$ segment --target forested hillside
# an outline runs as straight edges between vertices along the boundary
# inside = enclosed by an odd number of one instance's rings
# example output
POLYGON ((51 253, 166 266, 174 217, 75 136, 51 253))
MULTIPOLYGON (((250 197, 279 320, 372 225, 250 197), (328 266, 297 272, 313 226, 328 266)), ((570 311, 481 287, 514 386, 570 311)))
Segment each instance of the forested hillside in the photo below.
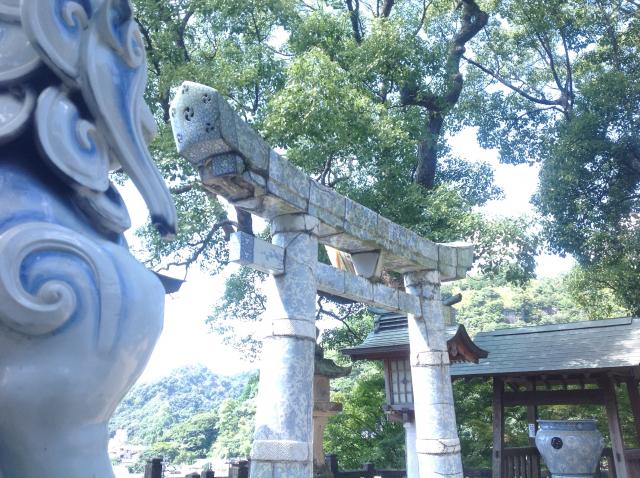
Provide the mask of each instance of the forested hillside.
POLYGON ((561 277, 530 281, 526 287, 513 286, 500 278, 489 279, 478 277, 471 277, 445 288, 445 292, 456 293, 461 292, 463 299, 457 307, 457 320, 465 325, 470 334, 502 328, 578 321, 607 318, 627 315, 628 311, 618 305, 611 290, 600 288, 597 295, 586 286, 580 271, 577 269, 561 277))
POLYGON ((237 399, 241 394, 250 376, 245 374, 236 376, 218 376, 204 366, 191 366, 177 369, 158 381, 136 385, 125 398, 116 411, 110 423, 111 433, 118 429, 127 429, 130 441, 135 444, 150 445, 157 443, 171 441, 181 434, 188 434, 190 429, 207 428, 216 428, 217 412, 225 401, 237 399))

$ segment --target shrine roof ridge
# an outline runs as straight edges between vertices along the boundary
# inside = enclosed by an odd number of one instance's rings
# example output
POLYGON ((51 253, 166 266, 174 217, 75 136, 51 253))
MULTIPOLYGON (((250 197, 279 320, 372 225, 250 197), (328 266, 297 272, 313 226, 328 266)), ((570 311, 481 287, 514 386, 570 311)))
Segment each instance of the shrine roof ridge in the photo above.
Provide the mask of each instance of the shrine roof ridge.
POLYGON ((214 89, 200 84, 185 82, 179 89, 170 110, 173 131, 179 154, 198 167, 205 189, 222 196, 235 206, 267 219, 286 214, 302 213, 316 217, 320 222, 317 232, 320 242, 351 254, 381 251, 382 269, 403 273, 420 270, 438 270, 442 281, 464 278, 474 261, 473 245, 459 242, 444 244, 435 243, 318 183, 277 153, 234 111, 221 94, 214 89))
POLYGON ((633 317, 620 317, 607 319, 593 320, 541 325, 499 329, 488 332, 479 332, 476 336, 500 336, 511 335, 534 334, 548 332, 553 332, 569 330, 588 329, 608 327, 623 325, 631 325, 634 319, 633 317))

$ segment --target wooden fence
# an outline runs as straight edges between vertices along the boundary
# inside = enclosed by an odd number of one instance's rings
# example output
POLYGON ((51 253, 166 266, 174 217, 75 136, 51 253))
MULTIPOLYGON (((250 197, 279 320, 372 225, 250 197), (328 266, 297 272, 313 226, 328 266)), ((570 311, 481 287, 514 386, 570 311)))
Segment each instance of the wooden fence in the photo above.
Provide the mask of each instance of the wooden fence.
POLYGON ((464 478, 492 478, 492 474, 491 469, 475 468, 469 468, 465 467, 463 470, 464 478))
MULTIPOLYGON (((535 447, 523 447, 521 448, 511 448, 503 450, 503 465, 501 477, 506 478, 549 478, 549 472, 541 466, 539 454, 535 447)), ((340 470, 338 464, 336 455, 326 455, 325 462, 328 470, 332 473, 334 478, 406 478, 406 469, 377 469, 374 464, 366 463, 358 470, 340 470)), ((615 467, 611 448, 604 448, 595 476, 597 478, 616 478, 615 467)), ((250 461, 242 460, 229 465, 228 478, 249 478, 250 461)), ((640 478, 640 450, 626 450, 625 455, 630 468, 631 476, 640 478)), ((144 478, 163 478, 163 472, 162 459, 156 458, 149 461, 146 466, 144 478)), ((492 469, 464 468, 464 478, 492 478, 492 469)), ((193 473, 185 478, 215 478, 213 471, 206 471, 201 474, 193 473)))
MULTIPOLYGON (((371 463, 364 464, 360 470, 340 470, 337 463, 337 457, 334 455, 326 455, 325 462, 328 470, 332 473, 334 478, 372 478, 376 477, 387 478, 406 478, 406 470, 402 469, 378 469, 371 463)), ((484 469, 464 468, 464 478, 492 478, 491 469, 484 469)))
MULTIPOLYGON (((161 458, 154 458, 147 461, 145 468, 144 478, 164 478, 165 474, 164 472, 163 459, 161 458)), ((215 473, 212 471, 204 471, 201 473, 191 473, 185 476, 185 478, 215 478, 215 473)), ((242 478, 241 476, 236 478, 242 478)))
POLYGON ((339 470, 336 455, 326 455, 325 462, 328 469, 333 475, 334 478, 372 478, 376 477, 387 478, 406 478, 406 470, 390 469, 376 469, 374 464, 370 463, 367 463, 363 465, 361 470, 339 470))
POLYGON ((249 461, 245 460, 240 461, 236 462, 230 464, 229 469, 228 478, 249 478, 249 461))
MULTIPOLYGON (((640 449, 629 449, 625 451, 625 457, 627 461, 629 473, 631 477, 640 477, 640 449)), ((613 465, 613 457, 611 457, 611 462, 613 465)))
POLYGON ((503 450, 502 467, 502 472, 501 476, 505 478, 541 478, 540 469, 540 456, 536 447, 520 447, 518 448, 508 448, 503 450))

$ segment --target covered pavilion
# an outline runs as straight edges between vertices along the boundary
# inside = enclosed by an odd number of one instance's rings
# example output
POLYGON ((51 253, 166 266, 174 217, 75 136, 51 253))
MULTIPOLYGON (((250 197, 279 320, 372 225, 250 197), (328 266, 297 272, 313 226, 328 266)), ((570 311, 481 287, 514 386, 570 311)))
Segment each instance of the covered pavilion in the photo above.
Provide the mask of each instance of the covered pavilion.
MULTIPOLYGON (((454 361, 451 368, 451 379, 493 379, 493 431, 492 478, 536 478, 540 476, 540 458, 534 443, 538 407, 550 405, 569 405, 586 404, 603 406, 606 410, 611 447, 603 456, 608 457, 610 476, 629 478, 640 476, 640 450, 626 448, 621 429, 616 387, 624 385, 628 394, 634 419, 636 437, 640 444, 640 395, 638 389, 640 374, 640 318, 620 318, 615 319, 504 329, 476 334, 472 343, 476 350, 486 351, 487 355, 474 362, 454 361), (513 406, 527 406, 530 447, 510 449, 504 448, 504 409, 513 406)), ((380 315, 376 321, 376 326, 362 344, 342 351, 353 359, 383 360, 390 365, 393 361, 409 359, 407 319, 397 315, 380 315)), ((386 366, 387 398, 389 412, 397 417, 399 410, 405 420, 410 420, 413 412, 412 394, 393 395, 398 382, 391 367, 386 366)), ((410 380, 410 373, 403 380, 410 380)))

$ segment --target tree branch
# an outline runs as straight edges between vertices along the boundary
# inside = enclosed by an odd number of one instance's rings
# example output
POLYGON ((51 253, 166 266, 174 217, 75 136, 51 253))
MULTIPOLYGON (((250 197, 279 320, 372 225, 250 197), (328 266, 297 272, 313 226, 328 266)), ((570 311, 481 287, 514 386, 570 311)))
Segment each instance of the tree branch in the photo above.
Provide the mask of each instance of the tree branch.
POLYGON ((565 61, 565 66, 567 75, 565 85, 565 89, 567 96, 567 105, 569 110, 572 110, 574 97, 573 90, 573 78, 571 61, 570 60, 568 44, 565 33, 564 34, 564 29, 560 29, 560 33, 563 45, 565 61))
POLYGON ((554 57, 553 52, 544 40, 541 34, 537 33, 536 32, 536 36, 547 56, 549 60, 549 65, 552 75, 557 86, 560 91, 565 91, 556 69, 554 57))
POLYGON ((191 191, 196 188, 196 185, 192 183, 188 183, 183 185, 171 188, 170 189, 170 193, 178 195, 191 191))
POLYGON ((139 27, 145 41, 145 48, 147 52, 147 56, 150 60, 153 67, 154 71, 157 75, 161 75, 161 67, 155 51, 155 50, 150 33, 147 27, 141 22, 139 18, 136 18, 136 21, 139 27))
POLYGON ((224 220, 214 224, 196 250, 186 259, 182 261, 176 261, 169 263, 158 269, 158 271, 167 270, 173 267, 185 267, 185 279, 189 269, 199 258, 204 252, 210 244, 215 234, 219 229, 223 229, 225 236, 225 240, 228 241, 231 234, 236 231, 232 228, 238 226, 236 222, 228 220, 224 220))
POLYGON ((433 112, 440 112, 446 108, 441 97, 430 92, 418 91, 417 85, 406 85, 401 88, 400 94, 401 98, 401 104, 404 106, 419 106, 433 112))
POLYGON ((178 35, 176 43, 183 53, 183 57, 186 62, 190 61, 190 56, 187 48, 185 42, 184 38, 187 26, 190 19, 195 12, 196 7, 194 2, 189 7, 181 21, 178 27, 177 34, 178 35))
POLYGON ((471 64, 492 77, 516 93, 532 102, 543 105, 556 105, 560 106, 563 104, 558 100, 550 100, 543 97, 541 98, 534 97, 522 89, 514 85, 496 72, 465 56, 463 56, 464 60, 471 64))
POLYGON ((318 296, 317 302, 318 310, 316 317, 317 319, 324 315, 328 317, 332 318, 341 322, 348 332, 358 343, 363 341, 364 337, 356 332, 349 324, 347 320, 353 313, 350 306, 348 311, 344 316, 340 316, 334 312, 329 310, 325 309, 323 305, 324 297, 318 296))
POLYGON ((252 107, 252 113, 254 116, 257 112, 259 107, 261 95, 260 94, 260 86, 258 81, 254 86, 254 99, 252 107))
POLYGON ((432 3, 432 0, 430 0, 428 3, 427 0, 423 0, 423 9, 421 18, 419 23, 413 35, 415 37, 421 30, 423 28, 426 17, 427 12, 432 3))
POLYGON ((417 149, 417 165, 414 181, 427 189, 434 188, 439 152, 439 142, 446 117, 458 102, 463 86, 463 77, 460 71, 460 62, 465 51, 465 44, 484 28, 488 21, 488 14, 480 9, 475 0, 461 0, 457 8, 462 8, 461 25, 450 42, 445 65, 446 80, 445 93, 438 95, 434 95, 428 92, 420 91, 417 78, 404 85, 400 93, 402 104, 412 104, 422 106, 428 110, 425 128, 417 149))
POLYGON ((393 7, 395 2, 394 0, 385 0, 383 4, 382 13, 382 17, 387 18, 390 16, 393 7))

